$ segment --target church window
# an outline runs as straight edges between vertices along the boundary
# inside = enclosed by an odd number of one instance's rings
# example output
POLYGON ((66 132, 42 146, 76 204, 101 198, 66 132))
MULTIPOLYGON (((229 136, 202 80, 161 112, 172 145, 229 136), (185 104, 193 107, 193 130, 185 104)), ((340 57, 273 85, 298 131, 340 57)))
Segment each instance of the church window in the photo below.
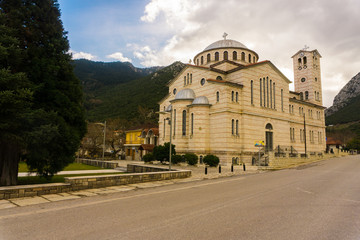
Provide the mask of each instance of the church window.
POLYGON ((315 82, 317 82, 317 78, 315 76, 315 82))
POLYGON ((265 78, 263 78, 263 95, 264 107, 266 107, 266 90, 265 86, 266 86, 265 78))
POLYGON ((182 135, 185 136, 186 134, 186 110, 183 110, 182 117, 182 135))
POLYGON ((173 136, 175 136, 176 130, 176 109, 174 109, 174 115, 173 119, 174 117, 173 130, 173 136))
POLYGON ((187 84, 189 84, 189 73, 187 73, 187 84))
POLYGON ((273 108, 272 95, 272 80, 270 80, 270 108, 273 108))
POLYGON ((226 60, 228 60, 228 52, 226 51, 224 51, 223 55, 223 59, 226 60))
POLYGON ((305 78, 301 78, 301 82, 305 82, 307 80, 305 78))
POLYGON ((239 120, 236 120, 236 135, 239 135, 239 130, 238 132, 239 129, 239 125, 238 127, 239 123, 239 120))
POLYGON ((219 102, 219 91, 217 91, 216 94, 216 101, 219 102))
POLYGON ((298 58, 298 64, 299 66, 303 63, 302 62, 301 58, 298 58))
POLYGON ((218 80, 222 81, 223 80, 221 76, 217 76, 216 80, 218 80))
POLYGON ((234 102, 234 91, 232 91, 231 96, 231 101, 234 102))
POLYGON ((163 122, 164 120, 163 131, 163 138, 165 138, 165 133, 166 125, 166 121, 164 117, 163 122))
POLYGON ((233 60, 237 60, 237 52, 235 51, 233 51, 233 60))
POLYGON ((283 104, 283 89, 281 89, 281 110, 284 111, 283 104))
POLYGON ((251 80, 251 104, 253 104, 253 80, 251 80))
POLYGON ((320 101, 319 92, 317 92, 317 100, 320 101))
POLYGON ((275 95, 276 97, 275 92, 275 81, 273 84, 273 105, 274 109, 276 109, 275 100, 275 95))
POLYGON ((197 65, 199 65, 199 59, 197 59, 197 65))
POLYGON ((245 53, 243 51, 241 54, 241 60, 244 61, 245 61, 245 53))
POLYGON ((184 76, 184 86, 186 86, 186 76, 184 76))
POLYGON ((211 59, 210 56, 210 54, 211 53, 207 54, 207 63, 209 63, 211 59))
POLYGON ((309 96, 309 95, 308 91, 305 91, 305 100, 308 100, 309 96))
POLYGON ((201 57, 201 65, 203 65, 204 61, 204 57, 202 55, 201 57))
POLYGON ((203 86, 205 83, 205 78, 202 78, 200 82, 201 85, 203 86))
POLYGON ((236 92, 236 102, 238 102, 238 92, 236 92))
POLYGON ((315 100, 317 100, 317 92, 315 90, 314 93, 315 100))
POLYGON ((192 73, 190 73, 190 84, 192 84, 192 73))
POLYGON ((289 113, 291 113, 291 105, 289 103, 289 113))
POLYGON ((215 52, 215 61, 219 61, 219 52, 215 52))
POLYGON ((255 55, 253 58, 253 63, 257 62, 256 61, 255 55))
POLYGON ((194 115, 195 114, 191 113, 191 135, 193 135, 194 119, 194 115))
POLYGON ((265 128, 268 130, 273 130, 273 128, 271 124, 269 123, 268 123, 265 128))
POLYGON ((249 53, 248 58, 249 63, 251 63, 251 53, 250 55, 249 53))
POLYGON ((232 135, 234 135, 234 119, 232 119, 232 135))
POLYGON ((292 113, 294 113, 294 106, 292 104, 292 113))
POLYGON ((173 91, 174 96, 177 92, 177 89, 175 87, 173 90, 173 91))
POLYGON ((269 80, 267 76, 266 79, 266 87, 267 101, 267 106, 269 109, 269 80))
POLYGON ((307 64, 307 60, 306 56, 304 57, 303 58, 303 64, 306 65, 307 64))
POLYGON ((262 80, 260 77, 260 106, 262 106, 262 80))
POLYGON ((303 92, 300 92, 300 100, 303 100, 304 96, 303 98, 303 92))

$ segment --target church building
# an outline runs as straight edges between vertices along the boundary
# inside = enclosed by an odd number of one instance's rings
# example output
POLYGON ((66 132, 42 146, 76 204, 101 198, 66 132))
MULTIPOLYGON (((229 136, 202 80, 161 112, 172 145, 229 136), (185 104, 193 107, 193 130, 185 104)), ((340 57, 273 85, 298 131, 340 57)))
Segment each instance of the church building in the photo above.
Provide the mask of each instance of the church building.
POLYGON ((299 156, 320 155, 326 150, 324 108, 322 102, 320 63, 321 56, 317 50, 302 49, 292 56, 294 71, 295 91, 289 91, 290 80, 269 60, 260 61, 257 53, 238 41, 226 39, 226 33, 223 40, 217 41, 208 46, 194 57, 193 64, 189 64, 173 79, 168 83, 169 91, 168 95, 159 102, 160 107, 159 126, 159 145, 171 141, 175 146, 177 154, 194 153, 199 156, 201 162, 202 157, 208 154, 213 154, 220 158, 221 163, 253 163, 259 151, 259 145, 265 144, 261 151, 268 156, 273 156, 284 154, 299 156))

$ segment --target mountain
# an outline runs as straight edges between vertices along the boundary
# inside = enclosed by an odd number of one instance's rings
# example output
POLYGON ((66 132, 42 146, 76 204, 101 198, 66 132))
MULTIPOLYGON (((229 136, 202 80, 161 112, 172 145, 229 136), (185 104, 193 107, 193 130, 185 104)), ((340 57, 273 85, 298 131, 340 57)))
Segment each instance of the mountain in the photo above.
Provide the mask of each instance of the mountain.
POLYGON ((86 60, 76 60, 74 70, 75 74, 79 78, 83 85, 87 118, 90 121, 101 121, 112 118, 122 118, 130 121, 141 118, 148 118, 155 123, 158 117, 155 113, 158 109, 158 103, 168 92, 167 83, 177 75, 186 65, 180 62, 176 62, 166 67, 140 68, 136 68, 130 63, 126 63, 116 62, 112 63, 94 62, 86 60))
POLYGON ((346 123, 350 122, 359 121, 360 119, 360 72, 350 80, 341 90, 335 97, 332 106, 325 110, 326 124, 331 124, 346 123))

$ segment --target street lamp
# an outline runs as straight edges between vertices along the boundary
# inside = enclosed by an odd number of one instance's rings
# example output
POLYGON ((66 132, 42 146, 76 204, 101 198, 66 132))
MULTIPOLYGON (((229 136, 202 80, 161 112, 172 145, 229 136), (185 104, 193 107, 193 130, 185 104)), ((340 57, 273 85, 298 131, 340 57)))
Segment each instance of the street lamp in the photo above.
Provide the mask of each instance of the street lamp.
POLYGON ((94 124, 100 125, 104 127, 103 134, 103 147, 102 160, 104 161, 105 146, 106 132, 106 121, 103 122, 105 123, 96 123, 94 124))

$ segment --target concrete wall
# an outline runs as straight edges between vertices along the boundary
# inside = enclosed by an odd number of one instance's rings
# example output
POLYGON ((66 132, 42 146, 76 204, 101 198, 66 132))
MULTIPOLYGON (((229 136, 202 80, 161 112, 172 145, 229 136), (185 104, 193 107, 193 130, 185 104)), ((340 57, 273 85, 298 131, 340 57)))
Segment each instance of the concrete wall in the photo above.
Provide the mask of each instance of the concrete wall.
POLYGON ((95 188, 130 184, 155 181, 186 178, 191 176, 191 170, 178 170, 168 171, 168 169, 164 168, 151 167, 139 165, 133 165, 129 164, 127 169, 137 173, 133 173, 112 175, 90 176, 78 177, 71 177, 65 178, 65 183, 40 184, 34 185, 24 185, 14 186, 0 187, 0 199, 6 199, 24 197, 28 197, 49 194, 53 194, 72 191, 95 188))
POLYGON ((114 169, 118 167, 118 163, 103 161, 99 160, 85 159, 76 159, 75 162, 84 164, 93 166, 102 167, 100 168, 114 169))

